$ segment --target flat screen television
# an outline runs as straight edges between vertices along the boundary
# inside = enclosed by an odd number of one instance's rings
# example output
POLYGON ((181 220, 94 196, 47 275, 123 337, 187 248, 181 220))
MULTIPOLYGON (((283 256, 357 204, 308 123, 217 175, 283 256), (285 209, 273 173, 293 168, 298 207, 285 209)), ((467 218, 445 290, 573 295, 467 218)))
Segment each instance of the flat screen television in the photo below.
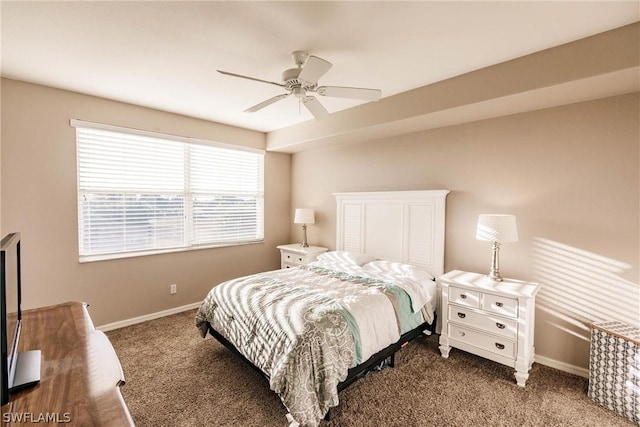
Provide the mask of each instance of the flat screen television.
POLYGON ((37 384, 40 379, 41 352, 37 350, 18 352, 18 345, 22 324, 22 315, 21 304, 22 300, 21 253, 21 233, 11 233, 4 237, 0 243, 0 320, 2 324, 0 330, 1 338, 0 347, 1 345, 0 371, 2 376, 0 389, 1 395, 1 404, 5 406, 10 400, 10 393, 17 390, 37 384))

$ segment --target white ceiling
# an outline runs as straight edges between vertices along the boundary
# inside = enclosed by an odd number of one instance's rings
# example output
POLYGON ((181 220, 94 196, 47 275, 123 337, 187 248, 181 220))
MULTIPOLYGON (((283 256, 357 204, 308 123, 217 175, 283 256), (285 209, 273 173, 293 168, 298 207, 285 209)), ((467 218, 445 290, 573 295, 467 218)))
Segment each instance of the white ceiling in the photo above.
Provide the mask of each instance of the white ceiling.
MULTIPOLYGON (((246 128, 267 132, 314 119, 292 96, 255 113, 243 113, 246 108, 284 92, 276 86, 220 75, 217 69, 277 82, 283 70, 295 66, 289 54, 296 50, 305 50, 334 64, 319 81, 323 85, 381 88, 383 98, 478 69, 635 22, 640 20, 640 1, 623 2, 603 1, 505 1, 319 2, 172 1, 108 2, 77 1, 15 2, 1 1, 2 76, 47 85, 246 128)), ((318 97, 330 113, 360 105, 358 101, 318 97)))

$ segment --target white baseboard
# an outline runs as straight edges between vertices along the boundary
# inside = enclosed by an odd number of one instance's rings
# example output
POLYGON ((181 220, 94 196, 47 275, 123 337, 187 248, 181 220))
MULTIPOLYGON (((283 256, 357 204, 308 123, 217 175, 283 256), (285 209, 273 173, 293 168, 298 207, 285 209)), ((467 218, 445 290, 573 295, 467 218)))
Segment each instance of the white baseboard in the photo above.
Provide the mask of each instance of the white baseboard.
POLYGON ((577 366, 562 362, 549 358, 537 355, 535 355, 535 362, 556 369, 579 376, 586 378, 589 378, 589 369, 582 368, 577 366))
POLYGON ((137 317, 100 326, 95 329, 105 332, 121 328, 167 316, 175 314, 197 308, 201 305, 202 301, 161 311, 137 317))

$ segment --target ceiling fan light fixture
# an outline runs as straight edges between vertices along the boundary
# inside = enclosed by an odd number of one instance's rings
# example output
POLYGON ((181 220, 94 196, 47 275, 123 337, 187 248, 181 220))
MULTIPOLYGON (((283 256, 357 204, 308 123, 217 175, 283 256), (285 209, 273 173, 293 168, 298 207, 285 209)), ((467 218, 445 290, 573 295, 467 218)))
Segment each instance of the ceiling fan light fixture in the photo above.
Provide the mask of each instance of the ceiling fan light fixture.
POLYGON ((306 95, 306 91, 304 87, 298 86, 299 87, 294 87, 292 90, 293 95, 297 98, 301 99, 305 97, 306 95))

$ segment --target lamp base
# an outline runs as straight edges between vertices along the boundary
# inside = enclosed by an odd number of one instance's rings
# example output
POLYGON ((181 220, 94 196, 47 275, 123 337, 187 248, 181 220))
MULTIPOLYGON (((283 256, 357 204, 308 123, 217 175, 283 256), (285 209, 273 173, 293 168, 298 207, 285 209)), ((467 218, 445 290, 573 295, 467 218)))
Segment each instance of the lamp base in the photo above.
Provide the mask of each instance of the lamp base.
POLYGON ((498 282, 504 281, 503 280, 498 271, 491 271, 488 276, 491 280, 498 282))
POLYGON ((491 280, 499 282, 504 280, 503 279, 500 274, 499 269, 499 253, 500 243, 496 241, 493 242, 491 267, 490 272, 488 276, 491 280))
POLYGON ((300 246, 304 248, 309 247, 307 240, 307 225, 305 224, 303 224, 303 241, 300 246))

